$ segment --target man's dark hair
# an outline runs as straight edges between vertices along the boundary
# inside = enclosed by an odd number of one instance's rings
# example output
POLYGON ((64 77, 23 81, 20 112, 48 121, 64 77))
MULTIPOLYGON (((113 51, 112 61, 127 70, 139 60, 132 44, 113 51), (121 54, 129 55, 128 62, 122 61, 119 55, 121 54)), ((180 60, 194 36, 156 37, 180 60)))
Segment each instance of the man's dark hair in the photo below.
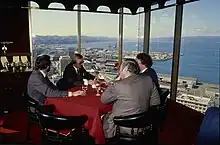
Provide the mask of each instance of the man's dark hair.
POLYGON ((76 64, 76 58, 81 59, 83 59, 83 56, 81 54, 77 53, 75 53, 74 56, 74 58, 71 62, 71 64, 76 64))
POLYGON ((38 56, 36 59, 35 64, 35 70, 41 70, 45 69, 49 66, 51 65, 50 56, 48 55, 40 55, 42 56, 38 56))
POLYGON ((140 53, 135 57, 141 61, 141 64, 145 65, 147 68, 152 68, 150 67, 154 64, 153 63, 152 59, 150 55, 145 53, 140 53))
POLYGON ((81 54, 77 53, 75 54, 75 58, 82 59, 83 59, 83 56, 81 54))
POLYGON ((128 58, 124 60, 121 65, 121 66, 123 70, 126 66, 128 70, 130 73, 136 74, 139 74, 140 73, 140 69, 138 64, 136 60, 134 59, 128 58))

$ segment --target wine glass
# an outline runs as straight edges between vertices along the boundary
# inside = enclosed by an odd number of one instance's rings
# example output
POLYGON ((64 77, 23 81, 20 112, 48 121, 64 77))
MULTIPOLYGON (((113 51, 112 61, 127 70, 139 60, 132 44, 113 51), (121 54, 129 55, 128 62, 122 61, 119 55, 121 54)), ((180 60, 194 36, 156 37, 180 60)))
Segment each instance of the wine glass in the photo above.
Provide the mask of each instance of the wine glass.
POLYGON ((96 96, 101 96, 100 93, 101 88, 100 84, 97 83, 96 85, 96 89, 97 93, 96 91, 96 96))
POLYGON ((104 87, 101 87, 101 93, 103 93, 105 89, 104 87))
POLYGON ((87 87, 88 88, 86 85, 82 85, 82 89, 83 91, 87 91, 87 87))
POLYGON ((13 70, 14 66, 15 66, 13 62, 12 63, 6 62, 5 64, 6 68, 9 72, 13 72, 13 70))
POLYGON ((26 64, 27 69, 30 68, 31 68, 31 63, 28 61, 27 60, 25 64, 26 64))
POLYGON ((90 82, 86 79, 83 79, 83 83, 86 88, 86 90, 87 90, 89 83, 90 82))

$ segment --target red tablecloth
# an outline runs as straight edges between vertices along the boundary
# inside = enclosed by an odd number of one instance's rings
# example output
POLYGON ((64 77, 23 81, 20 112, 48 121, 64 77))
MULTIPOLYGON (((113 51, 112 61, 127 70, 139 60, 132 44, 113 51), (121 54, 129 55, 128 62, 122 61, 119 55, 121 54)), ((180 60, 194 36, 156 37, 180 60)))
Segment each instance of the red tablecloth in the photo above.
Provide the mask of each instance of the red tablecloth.
POLYGON ((1 120, 0 118, 0 126, 3 125, 4 121, 5 120, 1 120))
MULTIPOLYGON (((104 144, 106 143, 104 135, 103 127, 102 126, 101 115, 111 111, 112 107, 112 105, 106 105, 101 102, 99 97, 96 96, 96 90, 95 90, 90 87, 89 87, 87 91, 87 95, 85 96, 74 97, 68 98, 49 98, 46 100, 46 104, 54 104, 56 107, 56 112, 63 115, 69 116, 86 115, 88 116, 88 120, 86 124, 86 127, 89 131, 91 136, 95 137, 96 144, 104 144)), ((73 88, 75 89, 71 89, 72 91, 77 90, 77 88, 73 88)))
POLYGON ((17 133, 18 131, 5 128, 1 127, 0 128, 0 134, 3 135, 9 135, 17 133))

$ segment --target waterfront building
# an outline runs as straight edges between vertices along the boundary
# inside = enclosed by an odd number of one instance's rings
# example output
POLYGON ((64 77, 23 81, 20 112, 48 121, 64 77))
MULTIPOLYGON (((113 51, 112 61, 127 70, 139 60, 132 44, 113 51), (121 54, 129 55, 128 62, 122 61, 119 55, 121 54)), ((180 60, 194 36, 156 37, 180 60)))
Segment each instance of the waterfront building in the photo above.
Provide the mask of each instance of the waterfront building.
POLYGON ((88 60, 84 60, 84 67, 87 71, 91 73, 94 72, 95 72, 95 70, 99 69, 89 61, 88 60))
MULTIPOLYGON (((187 87, 187 88, 191 89, 195 87, 198 82, 198 79, 193 77, 179 77, 178 80, 178 85, 184 85, 182 86, 186 85, 187 87)), ((167 83, 171 83, 171 76, 166 74, 158 74, 159 78, 159 81, 167 83)))
POLYGON ((212 88, 214 87, 210 88, 206 88, 205 91, 206 96, 208 96, 211 100, 209 104, 209 107, 219 107, 220 103, 219 88, 219 86, 215 86, 217 87, 212 88))
POLYGON ((75 53, 75 48, 68 48, 68 53, 71 59, 74 59, 75 53))
POLYGON ((205 112, 208 107, 209 104, 211 99, 209 98, 204 97, 200 97, 193 95, 192 95, 185 93, 181 93, 181 94, 177 96, 176 101, 181 104, 182 104, 190 108, 200 112, 203 113, 205 112))
POLYGON ((86 49, 85 48, 81 48, 81 55, 85 56, 86 52, 86 49))
POLYGON ((71 61, 72 59, 71 60, 70 56, 60 56, 59 61, 60 66, 59 67, 59 74, 62 75, 65 68, 71 61))
POLYGON ((205 94, 210 97, 219 97, 219 86, 215 86, 217 87, 213 87, 205 88, 205 94))
POLYGON ((105 58, 106 59, 112 59, 112 54, 110 54, 107 52, 106 51, 105 58))

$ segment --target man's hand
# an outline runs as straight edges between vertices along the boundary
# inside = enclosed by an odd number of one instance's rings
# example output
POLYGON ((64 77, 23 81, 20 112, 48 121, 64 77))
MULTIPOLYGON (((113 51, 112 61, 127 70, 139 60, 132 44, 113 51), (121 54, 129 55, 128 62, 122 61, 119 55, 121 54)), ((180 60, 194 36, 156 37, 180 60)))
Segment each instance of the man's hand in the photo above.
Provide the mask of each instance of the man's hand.
POLYGON ((91 85, 96 84, 97 81, 95 80, 89 80, 89 84, 91 85))
POLYGON ((73 92, 72 91, 72 96, 85 96, 86 94, 86 92, 81 90, 73 92))
POLYGON ((106 80, 105 79, 103 75, 99 73, 97 77, 98 77, 98 79, 102 80, 106 80))
POLYGON ((119 76, 114 80, 117 81, 121 80, 121 77, 119 76))

